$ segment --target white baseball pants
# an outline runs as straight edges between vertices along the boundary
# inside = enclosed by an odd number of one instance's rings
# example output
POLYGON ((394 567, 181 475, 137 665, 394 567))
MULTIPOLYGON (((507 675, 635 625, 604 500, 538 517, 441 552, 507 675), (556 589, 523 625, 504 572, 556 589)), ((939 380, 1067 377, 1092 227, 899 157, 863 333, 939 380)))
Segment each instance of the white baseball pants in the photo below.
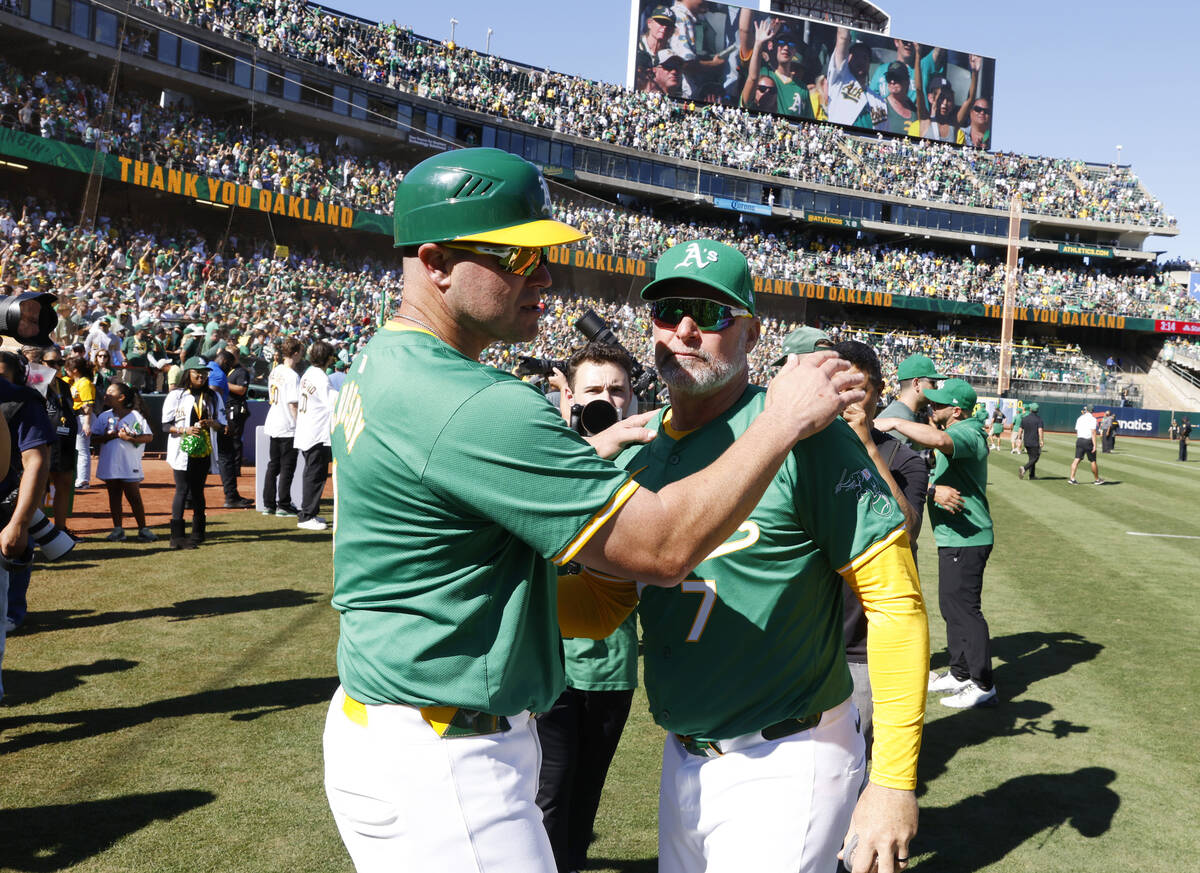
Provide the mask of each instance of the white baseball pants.
POLYGON ((671 733, 664 746, 659 809, 659 873, 830 873, 837 868, 837 859, 865 774, 865 756, 856 707, 848 700, 824 713, 817 727, 769 742, 756 733, 720 743, 726 753, 719 757, 699 757, 686 751, 671 733))
POLYGON ((329 708, 323 740, 326 791, 334 819, 358 873, 441 870, 468 873, 556 873, 552 852, 535 799, 541 758, 534 720, 526 712, 508 719, 512 728, 505 733, 443 739, 425 722, 417 708, 401 705, 367 705, 365 726, 352 720, 344 710, 345 693, 340 686, 329 708))

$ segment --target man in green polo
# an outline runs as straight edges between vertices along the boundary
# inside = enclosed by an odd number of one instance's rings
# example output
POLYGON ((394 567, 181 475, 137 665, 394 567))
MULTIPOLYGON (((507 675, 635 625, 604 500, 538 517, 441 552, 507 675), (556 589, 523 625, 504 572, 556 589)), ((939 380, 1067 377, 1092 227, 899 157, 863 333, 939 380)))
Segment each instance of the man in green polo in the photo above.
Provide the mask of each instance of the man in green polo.
MULTIPOLYGON (((902 361, 897 369, 898 395, 880 414, 880 418, 895 418, 916 422, 919 416, 929 405, 925 395, 926 390, 936 389, 938 381, 946 379, 945 375, 939 373, 932 360, 925 355, 914 354, 902 361)), ((893 435, 905 443, 911 445, 911 441, 903 434, 898 431, 893 435)))
POLYGON ((983 573, 993 546, 993 527, 986 495, 988 448, 983 426, 972 414, 978 398, 973 388, 962 379, 948 379, 941 388, 922 392, 930 405, 930 425, 894 418, 876 418, 875 427, 904 435, 916 445, 935 449, 936 463, 928 493, 929 514, 939 555, 939 604, 946 623, 950 670, 939 676, 931 676, 929 691, 951 693, 941 703, 957 709, 996 704, 996 692, 992 679, 989 629, 981 608, 983 573))

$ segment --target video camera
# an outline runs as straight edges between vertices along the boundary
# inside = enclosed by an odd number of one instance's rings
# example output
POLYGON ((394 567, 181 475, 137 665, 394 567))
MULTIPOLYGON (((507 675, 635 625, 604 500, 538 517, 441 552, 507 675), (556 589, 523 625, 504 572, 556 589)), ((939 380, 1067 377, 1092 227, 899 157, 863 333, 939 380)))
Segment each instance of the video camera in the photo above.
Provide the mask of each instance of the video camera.
POLYGON ((58 317, 54 308, 57 300, 54 294, 43 292, 7 293, 14 290, 6 284, 3 289, 6 293, 0 294, 0 335, 15 338, 25 344, 39 346, 48 346, 52 344, 51 335, 58 323, 58 317))

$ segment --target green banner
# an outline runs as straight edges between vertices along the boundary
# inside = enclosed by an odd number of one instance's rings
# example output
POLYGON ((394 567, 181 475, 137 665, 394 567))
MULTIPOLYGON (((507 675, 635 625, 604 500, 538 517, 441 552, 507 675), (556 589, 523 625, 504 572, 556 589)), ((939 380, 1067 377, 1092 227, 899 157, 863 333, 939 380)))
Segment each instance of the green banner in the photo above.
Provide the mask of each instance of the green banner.
POLYGON ((1077 256, 1109 258, 1114 257, 1114 250, 1108 247, 1096 246, 1084 244, 1058 244, 1058 253, 1077 256))
MULTIPOLYGON (((295 219, 350 229, 392 235, 392 217, 311 198, 302 198, 255 188, 242 184, 108 154, 100 154, 100 172, 106 178, 210 203, 256 210, 295 219)), ((91 173, 95 153, 92 149, 7 129, 0 129, 0 154, 84 173, 91 173)))
POLYGON ((805 210, 802 216, 806 222, 856 229, 861 227, 861 221, 857 219, 819 213, 805 210))

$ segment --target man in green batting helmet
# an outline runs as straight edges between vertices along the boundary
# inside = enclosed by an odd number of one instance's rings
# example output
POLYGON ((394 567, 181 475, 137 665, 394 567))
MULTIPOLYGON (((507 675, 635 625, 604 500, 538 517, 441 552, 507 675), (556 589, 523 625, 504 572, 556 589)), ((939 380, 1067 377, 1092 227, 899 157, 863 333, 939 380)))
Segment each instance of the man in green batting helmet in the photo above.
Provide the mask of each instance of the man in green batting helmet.
POLYGON ((532 713, 548 711, 565 687, 560 636, 605 638, 631 613, 637 593, 588 576, 559 582, 555 568, 576 560, 596 572, 672 587, 739 528, 790 448, 829 423, 860 396, 835 363, 788 366, 775 381, 771 406, 754 421, 755 435, 716 460, 705 472, 658 496, 608 460, 623 444, 648 442, 656 435, 643 426, 652 414, 630 416, 585 443, 533 387, 480 362, 479 355, 492 342, 525 342, 536 338, 544 290, 551 284, 545 249, 581 239, 583 232, 553 219, 546 183, 535 165, 495 149, 469 149, 436 155, 413 168, 397 188, 394 238, 403 255, 404 295, 398 311, 354 359, 332 415, 330 438, 335 466, 334 605, 341 615, 338 654, 339 688, 328 712, 324 737, 326 791, 337 825, 359 873, 414 866, 496 873, 555 873, 555 863, 536 800, 540 754, 532 713), (571 608, 571 599, 598 586, 604 591, 604 609, 571 608), (377 809, 402 810, 400 815, 379 817, 377 809))

